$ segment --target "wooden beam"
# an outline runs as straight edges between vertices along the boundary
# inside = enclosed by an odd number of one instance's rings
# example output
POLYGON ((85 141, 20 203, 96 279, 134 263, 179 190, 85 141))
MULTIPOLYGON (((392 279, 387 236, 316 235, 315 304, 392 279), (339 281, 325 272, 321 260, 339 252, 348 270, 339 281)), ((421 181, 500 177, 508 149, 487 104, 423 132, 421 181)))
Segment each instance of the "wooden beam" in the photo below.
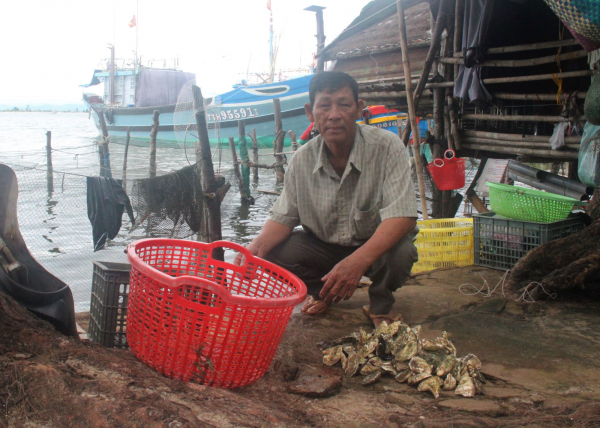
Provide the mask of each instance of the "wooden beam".
MULTIPOLYGON (((521 67, 534 66, 553 63, 560 59, 560 61, 564 61, 576 59, 589 56, 585 50, 580 50, 578 51, 570 52, 559 55, 553 55, 529 59, 513 60, 487 60, 477 65, 485 67, 521 67)), ((441 63, 448 64, 455 64, 464 65, 464 59, 453 57, 440 57, 436 59, 441 63)))
POLYGON ((515 148, 497 145, 482 144, 476 143, 469 143, 463 142, 463 149, 478 150, 508 154, 516 156, 528 156, 544 158, 564 159, 567 160, 578 159, 578 151, 570 151, 564 150, 560 151, 524 148, 515 148))
MULTIPOLYGON (((491 93, 492 98, 502 99, 517 100, 522 100, 545 101, 556 102, 557 98, 556 94, 530 94, 532 93, 525 94, 507 93, 498 92, 494 93, 491 93)), ((582 92, 578 92, 574 94, 577 99, 585 99, 588 93, 584 91, 582 92)))
MULTIPOLYGON (((478 144, 484 144, 495 145, 500 144, 504 146, 511 147, 528 147, 535 148, 552 149, 549 141, 544 142, 530 141, 519 141, 498 139, 492 138, 470 137, 465 137, 462 141, 469 144, 475 143, 478 144)), ((579 150, 581 144, 575 144, 569 143, 564 145, 570 149, 579 150)))
MULTIPOLYGON (((476 137, 492 139, 509 141, 532 142, 542 142, 549 143, 550 136, 546 136, 526 135, 518 134, 500 133, 483 131, 473 130, 465 130, 460 133, 466 137, 476 137)), ((579 136, 565 136, 565 143, 579 144, 581 137, 579 136)))
POLYGON ((462 114, 462 120, 477 120, 500 121, 516 121, 539 122, 550 122, 554 123, 566 121, 586 121, 585 116, 582 116, 567 118, 560 116, 527 115, 504 115, 482 114, 462 114))
MULTIPOLYGON (((545 42, 532 44, 518 45, 503 47, 490 48, 486 52, 486 54, 496 54, 516 52, 545 49, 555 48, 563 46, 568 46, 579 45, 578 41, 574 39, 567 39, 565 40, 561 40, 549 42, 545 42)), ((455 57, 461 57, 463 56, 462 52, 455 51, 455 57)))
MULTIPOLYGON (((423 176, 423 169, 420 152, 420 138, 419 129, 416 122, 416 114, 410 79, 406 83, 407 101, 409 109, 409 117, 414 130, 413 135, 414 144, 413 145, 414 157, 420 195, 422 214, 424 220, 428 220, 428 215, 423 176)), ((402 51, 402 57, 404 72, 405 76, 411 76, 410 65, 408 54, 405 17, 402 2, 402 0, 397 0, 397 10, 399 22, 399 28, 402 51)), ((400 133, 401 128, 399 125, 398 129, 400 133)))

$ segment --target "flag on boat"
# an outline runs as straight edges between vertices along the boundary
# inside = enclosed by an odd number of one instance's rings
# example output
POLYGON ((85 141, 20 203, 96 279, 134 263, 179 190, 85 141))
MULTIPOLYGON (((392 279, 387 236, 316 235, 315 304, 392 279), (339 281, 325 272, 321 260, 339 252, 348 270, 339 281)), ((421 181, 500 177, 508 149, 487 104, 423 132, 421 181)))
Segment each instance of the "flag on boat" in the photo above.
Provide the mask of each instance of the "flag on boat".
POLYGON ((130 28, 132 28, 136 26, 136 19, 135 14, 131 20, 128 25, 129 25, 130 28))
POLYGON ((267 0, 267 7, 270 11, 271 9, 271 0, 267 0))

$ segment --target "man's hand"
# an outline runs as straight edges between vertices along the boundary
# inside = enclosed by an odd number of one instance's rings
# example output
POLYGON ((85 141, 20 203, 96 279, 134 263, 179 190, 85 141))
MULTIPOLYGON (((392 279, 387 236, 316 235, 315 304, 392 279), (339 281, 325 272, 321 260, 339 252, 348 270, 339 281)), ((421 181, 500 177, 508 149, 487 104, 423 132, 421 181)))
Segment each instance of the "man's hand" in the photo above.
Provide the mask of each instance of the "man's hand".
MULTIPOLYGON (((268 219, 260 233, 246 248, 251 254, 260 258, 264 258, 270 251, 290 236, 292 232, 293 228, 276 222, 268 219)), ((234 264, 240 266, 245 262, 245 258, 242 253, 238 253, 234 260, 234 264)))
POLYGON ((320 293, 320 298, 325 300, 325 304, 337 303, 343 299, 347 300, 352 296, 362 277, 371 264, 367 264, 362 260, 358 260, 353 254, 336 264, 332 270, 326 275, 322 279, 325 283, 320 293))
MULTIPOLYGON (((234 265, 241 266, 245 263, 245 257, 242 253, 238 253, 235 258, 234 261, 234 265)), ((252 243, 245 247, 252 255, 257 256, 258 256, 258 250, 254 245, 253 247, 252 243)))

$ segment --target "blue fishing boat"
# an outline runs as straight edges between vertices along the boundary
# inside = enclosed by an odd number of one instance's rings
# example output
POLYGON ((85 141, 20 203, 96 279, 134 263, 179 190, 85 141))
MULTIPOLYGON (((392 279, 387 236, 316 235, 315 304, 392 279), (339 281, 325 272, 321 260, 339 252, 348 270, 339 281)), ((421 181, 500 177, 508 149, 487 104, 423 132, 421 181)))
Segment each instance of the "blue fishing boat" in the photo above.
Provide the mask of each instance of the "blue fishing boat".
MULTIPOLYGON (((84 101, 94 108, 91 114, 97 128, 101 133, 101 128, 98 114, 104 115, 109 134, 113 138, 124 138, 129 127, 131 138, 149 140, 153 121, 152 116, 155 109, 160 112, 157 140, 165 144, 172 142, 181 142, 181 136, 175 131, 175 127, 188 122, 191 136, 185 138, 186 144, 194 145, 195 125, 192 108, 182 112, 176 105, 182 90, 190 90, 190 80, 196 79, 193 74, 175 70, 140 68, 136 69, 114 71, 114 94, 111 93, 111 72, 107 70, 96 70, 90 84, 80 86, 87 87, 103 83, 105 88, 103 98, 93 94, 84 94, 84 101)), ((239 86, 231 91, 214 97, 207 108, 207 119, 211 144, 228 144, 228 137, 238 138, 238 120, 245 120, 247 132, 255 128, 260 147, 271 147, 275 136, 273 100, 280 99, 283 127, 284 131, 292 130, 299 136, 310 123, 304 112, 304 104, 309 101, 308 89, 312 74, 284 81, 251 86, 239 86)), ((290 144, 290 138, 286 133, 286 145, 290 144)))

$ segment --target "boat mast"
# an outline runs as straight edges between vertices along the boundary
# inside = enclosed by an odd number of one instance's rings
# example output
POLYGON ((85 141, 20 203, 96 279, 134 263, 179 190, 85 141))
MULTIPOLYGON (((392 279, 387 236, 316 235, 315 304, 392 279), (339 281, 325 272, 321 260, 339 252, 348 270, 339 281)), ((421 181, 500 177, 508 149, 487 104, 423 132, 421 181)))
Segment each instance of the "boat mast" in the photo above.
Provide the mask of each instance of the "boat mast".
POLYGON ((114 106, 114 96, 115 74, 115 52, 114 45, 109 45, 109 49, 111 50, 111 55, 110 82, 110 104, 114 106))
POLYGON ((274 79, 274 61, 273 38, 273 18, 271 6, 271 0, 267 0, 267 6, 270 12, 270 70, 269 83, 273 83, 274 79))
POLYGON ((139 16, 139 0, 137 0, 136 3, 136 16, 135 14, 136 20, 136 46, 135 50, 134 71, 134 77, 133 75, 134 83, 134 105, 136 105, 137 101, 138 83, 137 79, 138 59, 138 46, 139 16))

